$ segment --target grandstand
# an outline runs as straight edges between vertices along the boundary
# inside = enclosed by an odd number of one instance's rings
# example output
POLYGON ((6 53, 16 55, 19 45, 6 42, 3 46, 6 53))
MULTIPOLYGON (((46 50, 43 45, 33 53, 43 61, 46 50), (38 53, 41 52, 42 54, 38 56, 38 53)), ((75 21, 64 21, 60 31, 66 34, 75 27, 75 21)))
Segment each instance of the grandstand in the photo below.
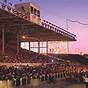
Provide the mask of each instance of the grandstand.
MULTIPOLYGON (((12 7, 5 4, 1 2, 0 3, 0 41, 0 62, 5 63, 51 63, 53 58, 49 57, 48 55, 44 55, 40 54, 40 42, 46 42, 46 53, 49 53, 47 52, 48 48, 48 42, 51 41, 76 41, 76 35, 73 34, 53 24, 52 23, 45 20, 42 20, 40 17, 40 11, 34 4, 30 3, 25 3, 18 5, 20 4, 15 5, 15 7, 12 7), (30 42, 38 42, 38 53, 36 53, 32 51, 30 51, 30 42), (29 42, 29 50, 23 49, 21 47, 21 42, 29 42), (30 13, 28 9, 27 12, 20 11, 22 10, 28 7, 28 5, 31 10, 31 12, 30 13), (21 8, 21 10, 18 9, 21 8), (48 39, 47 37, 48 35, 48 39)), ((55 58, 56 62, 58 61, 55 58)), ((42 50, 44 48, 43 46, 42 50)), ((33 48, 35 48, 34 46, 33 48)))
POLYGON ((49 54, 52 56, 57 58, 61 58, 63 60, 72 62, 81 64, 86 65, 88 65, 88 58, 86 57, 84 56, 86 55, 74 54, 49 54))
MULTIPOLYGON (((88 60, 84 58, 84 57, 80 55, 62 54, 49 54, 48 51, 48 43, 54 41, 76 41, 76 35, 73 34, 55 25, 50 22, 41 19, 40 10, 37 6, 32 3, 26 3, 16 4, 15 7, 9 6, 7 4, 0 2, 0 80, 12 81, 12 85, 16 88, 18 86, 22 87, 24 85, 28 85, 36 82, 32 81, 34 80, 46 81, 50 81, 54 82, 58 78, 60 78, 60 80, 65 79, 70 79, 68 78, 74 79, 78 79, 76 80, 80 81, 80 78, 86 74, 87 76, 88 71, 87 66, 86 67, 85 63, 87 64, 88 60), (26 43, 26 48, 25 46, 26 43)), ((1 82, 2 85, 2 81, 1 82)))

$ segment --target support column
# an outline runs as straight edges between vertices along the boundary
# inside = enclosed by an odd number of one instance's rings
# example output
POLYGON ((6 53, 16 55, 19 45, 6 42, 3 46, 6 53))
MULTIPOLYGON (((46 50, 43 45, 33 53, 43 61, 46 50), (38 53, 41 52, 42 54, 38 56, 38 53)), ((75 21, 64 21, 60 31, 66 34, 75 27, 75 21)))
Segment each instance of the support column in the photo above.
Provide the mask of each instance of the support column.
POLYGON ((4 55, 5 51, 5 32, 4 34, 5 30, 3 26, 2 31, 2 57, 4 55))
POLYGON ((17 55, 19 52, 19 34, 17 34, 17 55))
POLYGON ((30 40, 29 42, 29 55, 30 53, 30 40))
POLYGON ((48 41, 46 41, 46 54, 48 54, 48 41))
POLYGON ((67 52, 69 55, 69 41, 67 41, 67 52))
POLYGON ((38 41, 38 52, 40 55, 40 41, 38 41))

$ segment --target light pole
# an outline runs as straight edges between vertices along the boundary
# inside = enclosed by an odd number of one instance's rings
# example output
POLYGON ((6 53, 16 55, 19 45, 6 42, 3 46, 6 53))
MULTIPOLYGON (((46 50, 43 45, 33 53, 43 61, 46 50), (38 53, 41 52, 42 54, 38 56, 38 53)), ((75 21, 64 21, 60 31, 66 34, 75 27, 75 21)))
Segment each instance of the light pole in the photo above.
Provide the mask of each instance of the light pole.
MULTIPOLYGON (((67 38, 67 52, 69 55, 69 42, 67 38)), ((68 32, 68 19, 66 19, 66 28, 68 32)))
MULTIPOLYGON (((84 23, 77 20, 66 19, 66 27, 68 31, 68 21, 74 23, 80 24, 81 25, 88 26, 88 23, 84 23)), ((67 45, 68 51, 69 53, 69 41, 67 45)))

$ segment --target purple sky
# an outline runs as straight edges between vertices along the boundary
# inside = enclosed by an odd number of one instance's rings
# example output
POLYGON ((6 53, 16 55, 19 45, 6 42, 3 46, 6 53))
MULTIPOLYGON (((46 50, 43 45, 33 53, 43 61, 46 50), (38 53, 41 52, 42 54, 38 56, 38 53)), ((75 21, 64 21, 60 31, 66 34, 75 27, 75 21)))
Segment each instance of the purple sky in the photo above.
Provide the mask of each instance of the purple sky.
MULTIPOLYGON (((88 0, 23 0, 23 2, 27 1, 31 1, 35 3, 39 6, 40 6, 41 12, 41 16, 42 18, 47 20, 53 23, 54 23, 59 26, 65 29, 66 27, 66 18, 73 20, 77 20, 83 23, 87 23, 88 25, 88 0)), ((87 37, 88 35, 88 26, 82 25, 77 23, 73 23, 68 21, 68 23, 69 31, 77 35, 77 41, 75 42, 70 43, 70 51, 71 53, 82 52, 80 51, 87 53, 88 53, 88 41, 87 43, 88 39, 87 37)), ((7 0, 10 1, 17 3, 20 0, 7 0)))

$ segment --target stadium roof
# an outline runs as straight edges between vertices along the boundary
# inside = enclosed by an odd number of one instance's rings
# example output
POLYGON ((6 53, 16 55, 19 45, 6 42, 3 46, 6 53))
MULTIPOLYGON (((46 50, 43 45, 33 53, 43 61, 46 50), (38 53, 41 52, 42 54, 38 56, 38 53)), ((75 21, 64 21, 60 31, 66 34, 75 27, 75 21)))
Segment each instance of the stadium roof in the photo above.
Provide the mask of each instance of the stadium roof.
MULTIPOLYGON (((28 35, 26 39, 25 37, 25 40, 30 41, 73 41, 77 40, 74 38, 77 37, 73 34, 67 31, 65 31, 65 30, 50 23, 49 23, 46 21, 44 19, 43 23, 42 21, 40 25, 33 23, 26 18, 28 17, 24 14, 20 14, 22 13, 16 11, 16 10, 11 7, 4 4, 0 2, 0 29, 4 28, 6 32, 7 31, 10 31, 17 34, 18 33, 21 35, 25 34, 28 35), (51 28, 47 27, 48 23, 49 24, 53 26, 51 28)), ((21 38, 20 36, 19 38, 21 38)), ((22 40, 24 40, 23 38, 22 40)))

